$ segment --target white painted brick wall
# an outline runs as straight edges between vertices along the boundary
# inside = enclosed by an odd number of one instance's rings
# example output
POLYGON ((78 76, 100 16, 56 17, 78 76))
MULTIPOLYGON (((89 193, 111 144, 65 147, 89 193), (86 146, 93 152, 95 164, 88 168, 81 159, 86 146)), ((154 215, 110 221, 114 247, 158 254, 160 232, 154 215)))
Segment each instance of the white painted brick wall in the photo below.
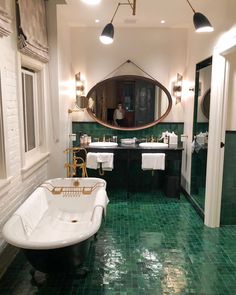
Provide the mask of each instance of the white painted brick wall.
MULTIPOLYGON (((2 195, 0 190, 0 254, 7 243, 2 238, 1 232, 2 226, 9 217, 39 184, 43 182, 47 177, 47 164, 44 165, 29 177, 23 181, 22 179, 21 170, 22 161, 21 156, 20 131, 19 110, 18 103, 19 95, 17 86, 18 84, 19 73, 17 71, 17 50, 15 25, 13 22, 12 27, 14 32, 8 37, 0 38, 0 69, 2 77, 2 82, 4 106, 4 119, 6 127, 5 141, 7 146, 8 168, 9 173, 8 177, 12 177, 8 192, 2 195)), ((12 12, 13 20, 14 20, 14 1, 11 1, 12 12)))

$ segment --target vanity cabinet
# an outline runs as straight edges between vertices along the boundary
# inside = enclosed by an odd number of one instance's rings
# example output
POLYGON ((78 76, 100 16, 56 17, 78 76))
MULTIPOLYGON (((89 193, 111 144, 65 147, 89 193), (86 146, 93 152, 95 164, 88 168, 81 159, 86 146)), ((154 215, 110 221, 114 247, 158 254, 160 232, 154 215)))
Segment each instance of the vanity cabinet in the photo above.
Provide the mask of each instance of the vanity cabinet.
POLYGON ((133 192, 144 191, 154 191, 160 189, 169 197, 175 197, 179 198, 180 194, 181 169, 182 157, 182 147, 161 149, 145 148, 141 148, 137 145, 124 146, 120 145, 114 148, 100 147, 98 148, 86 146, 87 152, 110 152, 114 153, 114 169, 110 172, 105 171, 103 176, 100 175, 98 170, 87 169, 89 177, 101 177, 106 180, 108 189, 112 188, 119 189, 126 189, 128 196, 133 192), (143 171, 141 168, 142 153, 166 153, 165 162, 165 170, 149 170, 143 171))

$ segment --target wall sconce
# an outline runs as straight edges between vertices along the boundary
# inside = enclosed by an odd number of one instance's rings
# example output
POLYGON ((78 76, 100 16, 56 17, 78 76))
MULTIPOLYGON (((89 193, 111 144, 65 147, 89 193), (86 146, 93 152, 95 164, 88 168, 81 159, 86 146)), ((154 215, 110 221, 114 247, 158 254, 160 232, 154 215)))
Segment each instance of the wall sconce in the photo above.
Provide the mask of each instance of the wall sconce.
POLYGON ((135 15, 136 13, 136 0, 132 0, 134 1, 132 3, 131 0, 127 0, 127 3, 118 3, 117 7, 110 22, 104 28, 100 37, 100 40, 102 43, 107 45, 112 43, 113 42, 114 32, 114 28, 113 23, 112 25, 115 16, 120 6, 124 5, 128 5, 130 6, 132 10, 132 14, 135 15))
POLYGON ((172 93, 173 95, 176 99, 176 104, 180 103, 181 102, 182 92, 182 88, 183 76, 181 74, 177 73, 177 79, 173 84, 172 93))
POLYGON ((75 83, 76 97, 76 101, 77 105, 79 105, 79 101, 80 97, 84 95, 84 84, 82 80, 81 79, 81 74, 80 72, 76 74, 75 75, 75 83))
POLYGON ((75 89, 76 99, 76 103, 75 103, 77 108, 69 109, 67 113, 78 112, 86 108, 86 103, 87 99, 84 95, 84 91, 85 87, 84 86, 84 82, 81 78, 81 74, 80 72, 76 74, 75 75, 75 89))
POLYGON ((193 7, 189 1, 190 0, 186 0, 192 10, 194 14, 193 18, 193 22, 195 27, 196 32, 210 32, 214 31, 214 29, 209 21, 206 16, 201 13, 195 11, 193 7))

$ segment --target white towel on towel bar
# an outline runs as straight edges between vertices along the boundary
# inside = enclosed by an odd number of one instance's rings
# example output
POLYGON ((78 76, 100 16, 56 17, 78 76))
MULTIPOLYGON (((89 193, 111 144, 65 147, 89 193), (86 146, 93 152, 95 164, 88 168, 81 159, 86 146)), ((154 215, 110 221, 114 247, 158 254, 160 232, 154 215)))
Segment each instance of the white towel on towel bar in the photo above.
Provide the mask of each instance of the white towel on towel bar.
POLYGON ((95 169, 95 170, 99 168, 99 164, 97 158, 97 153, 89 152, 87 155, 86 163, 86 167, 90 169, 95 169))
POLYGON ((86 164, 87 168, 94 169, 98 169, 102 164, 102 169, 105 171, 112 171, 114 166, 113 164, 114 160, 114 153, 97 153, 89 152, 87 155, 87 159, 86 164))
POLYGON ((142 153, 142 169, 145 170, 165 170, 165 153, 142 153))

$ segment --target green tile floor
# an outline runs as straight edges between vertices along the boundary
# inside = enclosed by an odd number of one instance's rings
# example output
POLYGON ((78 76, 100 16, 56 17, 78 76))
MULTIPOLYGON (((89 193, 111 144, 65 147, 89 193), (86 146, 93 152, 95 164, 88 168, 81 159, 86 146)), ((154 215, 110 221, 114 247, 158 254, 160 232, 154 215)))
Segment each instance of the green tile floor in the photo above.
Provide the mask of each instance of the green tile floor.
POLYGON ((217 295, 236 294, 236 226, 223 227, 218 229, 211 229, 204 226, 199 216, 184 197, 179 200, 166 198, 160 193, 136 193, 128 200, 125 193, 121 191, 109 192, 110 202, 106 220, 99 232, 98 239, 92 246, 87 265, 90 269, 89 275, 83 279, 67 274, 49 277, 47 281, 40 289, 30 284, 30 266, 21 253, 17 256, 0 282, 0 294, 44 294, 113 295, 150 295, 173 294, 184 294, 217 295))

